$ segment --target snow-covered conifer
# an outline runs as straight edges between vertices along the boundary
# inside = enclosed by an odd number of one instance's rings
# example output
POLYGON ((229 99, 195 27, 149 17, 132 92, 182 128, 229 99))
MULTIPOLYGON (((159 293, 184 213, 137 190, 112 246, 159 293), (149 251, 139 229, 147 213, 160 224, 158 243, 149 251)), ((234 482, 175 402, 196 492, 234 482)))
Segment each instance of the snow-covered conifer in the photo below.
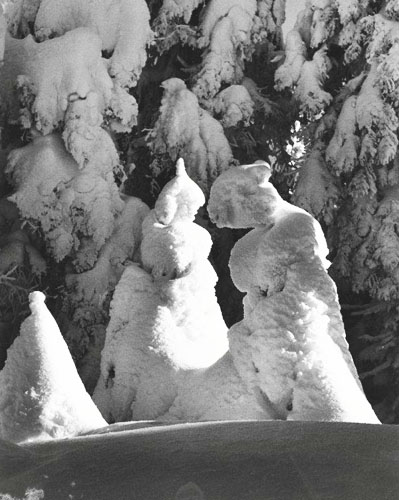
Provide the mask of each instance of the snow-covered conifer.
MULTIPOLYGON (((346 301, 354 331, 353 336, 357 338, 357 350, 354 354, 367 386, 376 388, 373 394, 382 393, 379 404, 376 408, 383 419, 393 419, 398 407, 396 391, 398 374, 396 363, 397 340, 396 327, 398 316, 393 302, 398 295, 399 283, 394 249, 397 236, 392 224, 396 217, 394 211, 399 180, 398 167, 399 82, 398 71, 399 26, 395 2, 371 3, 358 0, 325 0, 308 2, 305 12, 311 22, 306 24, 302 15, 298 17, 295 29, 308 50, 307 55, 326 50, 325 62, 335 68, 318 81, 320 89, 332 95, 323 105, 324 113, 306 125, 303 136, 311 139, 292 199, 328 225, 329 242, 333 257, 331 271, 346 301), (315 172, 312 182, 319 187, 304 194, 304 181, 302 172, 315 172), (319 171, 324 171, 324 178, 330 187, 320 192, 319 171), (381 386, 391 387, 385 391, 380 391, 381 386), (320 212, 320 201, 324 207, 320 212)), ((304 111, 304 92, 295 87, 297 80, 290 84, 304 111)), ((277 78, 276 84, 280 88, 281 79, 277 78)))
POLYGON ((206 368, 219 359, 227 350, 226 328, 215 295, 216 274, 207 259, 211 246, 211 239, 206 230, 192 221, 199 207, 204 204, 205 198, 199 187, 190 179, 185 171, 183 160, 178 161, 176 176, 163 189, 153 209, 143 221, 143 239, 141 245, 143 268, 133 264, 126 268, 115 290, 111 305, 110 322, 107 329, 101 364, 101 374, 94 397, 105 418, 111 420, 145 419, 158 417, 166 413, 177 395, 179 379, 185 371, 206 368))
POLYGON ((230 328, 228 335, 231 355, 240 375, 249 387, 259 389, 278 417, 283 419, 374 422, 378 421, 362 390, 346 341, 334 283, 326 272, 329 263, 326 259, 328 250, 321 227, 311 215, 283 200, 268 180, 272 170, 265 164, 257 163, 233 168, 221 174, 212 187, 208 210, 211 217, 219 227, 254 228, 239 241, 233 249, 229 263, 233 282, 244 293, 244 319, 230 328))
POLYGON ((22 323, 20 334, 9 349, 6 363, 0 374, 0 434, 3 439, 18 442, 41 439, 64 438, 107 425, 85 389, 79 377, 67 346, 53 317, 44 304, 44 295, 40 292, 33 292, 30 296, 31 315, 22 323))

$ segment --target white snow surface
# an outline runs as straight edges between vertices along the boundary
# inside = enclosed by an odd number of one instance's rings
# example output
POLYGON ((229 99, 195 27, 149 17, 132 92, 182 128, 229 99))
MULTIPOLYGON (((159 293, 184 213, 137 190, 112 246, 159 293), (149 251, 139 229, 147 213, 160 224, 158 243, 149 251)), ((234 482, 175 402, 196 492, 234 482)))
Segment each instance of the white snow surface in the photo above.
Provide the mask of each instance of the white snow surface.
MULTIPOLYGON (((97 254, 114 229, 115 217, 123 209, 123 204, 114 181, 112 171, 102 174, 100 167, 98 172, 91 164, 82 171, 72 157, 65 149, 62 139, 55 133, 45 136, 36 136, 32 142, 26 146, 13 150, 9 157, 7 170, 17 191, 9 199, 16 203, 23 217, 31 220, 42 227, 49 250, 57 261, 61 260, 73 250, 78 252, 77 258, 83 268, 90 261, 94 262, 97 254), (93 237, 92 249, 81 248, 79 235, 93 237)), ((108 164, 102 167, 109 168, 108 164)))
POLYGON ((351 172, 356 167, 360 143, 360 139, 356 133, 357 129, 356 110, 358 97, 354 95, 349 97, 344 103, 338 118, 334 134, 326 150, 326 159, 333 167, 337 173, 346 172, 351 172))
POLYGON ((230 165, 233 159, 232 151, 224 133, 222 125, 205 110, 200 107, 197 98, 194 93, 189 90, 181 79, 171 78, 163 82, 164 94, 161 102, 160 115, 148 139, 151 149, 158 154, 168 153, 174 161, 182 156, 187 166, 187 171, 191 178, 207 193, 213 180, 230 165))
POLYGON ((256 388, 249 387, 241 377, 234 364, 231 354, 228 352, 209 368, 201 370, 194 370, 185 374, 181 379, 177 396, 166 414, 161 417, 160 421, 199 421, 222 420, 270 420, 276 417, 272 406, 267 404, 262 395, 256 388))
POLYGON ((242 85, 231 85, 217 94, 214 100, 213 107, 215 113, 221 114, 221 122, 224 127, 231 127, 236 125, 242 121, 245 125, 249 124, 255 107, 254 103, 246 87, 242 85))
POLYGON ((275 189, 268 181, 270 170, 267 165, 260 163, 232 168, 220 175, 212 186, 208 210, 212 220, 220 227, 255 228, 238 241, 232 251, 229 265, 233 281, 237 288, 246 293, 244 300, 244 319, 229 329, 228 337, 231 355, 240 375, 250 388, 260 390, 267 403, 271 403, 277 416, 284 419, 344 421, 377 423, 378 420, 363 393, 346 341, 335 285, 326 272, 329 263, 326 259, 328 248, 319 223, 307 212, 282 200, 275 189))
POLYGON ((251 42, 251 30, 254 22, 257 9, 257 0, 213 0, 207 5, 200 28, 202 36, 198 41, 199 48, 209 47, 204 54, 201 70, 197 76, 193 91, 201 101, 214 97, 224 83, 238 83, 243 77, 244 48, 251 42))
POLYGON ((82 27, 88 29, 100 38, 100 49, 111 54, 109 61, 109 70, 118 85, 122 87, 130 87, 136 84, 147 58, 146 47, 151 41, 153 36, 149 23, 150 15, 147 4, 145 0, 92 0, 83 2, 79 0, 36 0, 34 9, 24 2, 15 2, 20 5, 6 9, 11 31, 15 32, 18 26, 24 28, 28 22, 34 24, 35 36, 41 41, 46 40, 51 36, 61 37, 66 33, 82 27))
POLYGON ((9 349, 6 363, 0 374, 0 435, 4 439, 16 442, 70 437, 106 425, 98 410, 87 393, 78 375, 70 353, 56 322, 44 304, 45 296, 40 292, 32 292, 29 297, 31 314, 22 324, 20 334, 9 349))
POLYGON ((32 110, 35 114, 36 128, 46 134, 50 133, 62 121, 69 102, 79 99, 87 99, 89 92, 95 92, 100 100, 100 109, 109 101, 112 87, 112 81, 107 72, 104 61, 101 57, 101 40, 96 34, 86 28, 78 28, 57 38, 38 43, 29 35, 25 40, 28 56, 23 74, 27 77, 29 84, 33 86, 33 91, 35 98, 32 110))
POLYGON ((26 444, 19 446, 0 440, 0 491, 6 499, 59 499, 122 500, 134 498, 146 500, 274 500, 301 499, 338 500, 354 498, 365 500, 396 500, 399 483, 397 471, 398 426, 341 423, 260 421, 181 423, 170 425, 159 425, 146 421, 111 425, 98 431, 77 438, 26 444), (43 496, 24 495, 27 490, 39 490, 43 496))
POLYGON ((220 358, 228 349, 225 325, 215 295, 216 274, 207 259, 211 246, 211 240, 207 231, 192 222, 196 212, 205 200, 201 190, 185 173, 183 161, 178 161, 177 176, 167 184, 161 193, 155 207, 144 220, 141 253, 144 270, 134 263, 126 268, 115 290, 101 363, 101 376, 94 395, 95 400, 106 419, 119 421, 155 418, 165 414, 177 395, 181 372, 208 367, 220 358))

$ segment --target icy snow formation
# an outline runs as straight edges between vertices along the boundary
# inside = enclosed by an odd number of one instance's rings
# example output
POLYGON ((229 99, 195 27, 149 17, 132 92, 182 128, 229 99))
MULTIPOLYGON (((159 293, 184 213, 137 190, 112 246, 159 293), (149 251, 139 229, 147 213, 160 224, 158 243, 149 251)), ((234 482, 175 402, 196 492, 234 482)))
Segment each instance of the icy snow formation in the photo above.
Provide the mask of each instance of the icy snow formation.
POLYGON ((12 151, 9 157, 7 170, 17 191, 10 198, 18 207, 23 218, 28 219, 42 228, 49 250, 55 259, 59 261, 75 250, 80 267, 84 267, 90 262, 94 263, 98 252, 114 229, 114 217, 124 208, 111 172, 104 177, 93 169, 79 170, 78 165, 66 150, 60 137, 54 133, 44 137, 38 136, 27 146, 12 151), (80 239, 85 236, 93 237, 93 246, 91 250, 80 249, 80 239))
POLYGON ((229 330, 229 344, 234 363, 240 375, 250 388, 260 390, 266 402, 272 405, 276 416, 283 419, 370 422, 378 421, 362 390, 345 338, 335 285, 326 272, 328 249, 320 225, 309 213, 282 200, 276 190, 268 181, 271 171, 266 164, 257 163, 233 168, 220 175, 212 186, 208 210, 212 220, 220 227, 244 228, 255 227, 233 247, 229 264, 233 281, 238 289, 246 293, 244 300, 244 319, 229 330))
POLYGON ((206 194, 214 179, 231 164, 233 157, 231 149, 223 131, 222 125, 207 112, 199 106, 197 97, 188 89, 183 81, 177 78, 172 78, 162 82, 162 87, 165 89, 160 108, 160 115, 149 137, 150 146, 154 153, 159 154, 168 153, 174 162, 181 156, 188 165, 188 172, 191 178, 196 181, 206 194))
POLYGON ((149 419, 163 415, 172 404, 177 394, 179 376, 187 370, 206 368, 219 359, 227 350, 226 328, 216 301, 214 288, 217 276, 207 259, 211 246, 211 240, 207 231, 192 222, 197 211, 205 200, 200 188, 187 176, 181 159, 177 167, 177 175, 163 189, 155 206, 143 222, 143 236, 141 250, 144 269, 134 264, 127 267, 115 289, 101 362, 101 376, 93 397, 107 420, 149 419))
POLYGON ((78 375, 70 353, 54 319, 44 304, 45 296, 40 292, 32 292, 29 297, 31 314, 22 324, 20 334, 9 349, 6 364, 0 374, 0 436, 4 439, 16 442, 45 439, 70 437, 106 425, 98 410, 87 393, 78 375))

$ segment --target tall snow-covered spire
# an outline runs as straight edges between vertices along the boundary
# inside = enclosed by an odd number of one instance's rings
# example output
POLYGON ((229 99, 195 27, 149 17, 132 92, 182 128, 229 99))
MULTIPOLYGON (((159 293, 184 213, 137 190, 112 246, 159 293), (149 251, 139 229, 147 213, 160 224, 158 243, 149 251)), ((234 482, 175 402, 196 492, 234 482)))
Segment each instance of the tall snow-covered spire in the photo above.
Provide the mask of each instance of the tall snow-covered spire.
POLYGON ((34 292, 29 295, 31 314, 22 324, 20 334, 9 349, 6 364, 0 374, 0 435, 3 439, 18 442, 40 439, 64 438, 107 425, 106 424, 84 387, 79 377, 67 346, 53 317, 46 307, 44 293, 34 292))
POLYGON ((246 293, 244 300, 244 319, 230 328, 228 335, 231 356, 240 376, 252 391, 258 390, 279 419, 343 421, 377 423, 378 420, 364 395, 346 340, 335 285, 326 272, 328 250, 320 224, 307 212, 284 201, 273 186, 267 181, 271 171, 263 164, 252 164, 233 168, 221 174, 212 186, 208 210, 211 217, 220 227, 255 228, 238 241, 232 251, 229 264, 233 282, 239 290, 246 293))
POLYGON ((164 187, 153 209, 144 220, 141 253, 143 268, 133 264, 126 268, 115 290, 111 304, 111 316, 102 353, 101 375, 93 397, 106 419, 118 420, 157 418, 165 414, 176 398, 181 379, 187 371, 201 371, 210 366, 226 353, 228 346, 225 325, 215 295, 216 274, 207 258, 212 244, 209 232, 193 222, 197 209, 206 202, 200 187, 185 172, 184 163, 181 158, 177 163, 175 177, 164 187))

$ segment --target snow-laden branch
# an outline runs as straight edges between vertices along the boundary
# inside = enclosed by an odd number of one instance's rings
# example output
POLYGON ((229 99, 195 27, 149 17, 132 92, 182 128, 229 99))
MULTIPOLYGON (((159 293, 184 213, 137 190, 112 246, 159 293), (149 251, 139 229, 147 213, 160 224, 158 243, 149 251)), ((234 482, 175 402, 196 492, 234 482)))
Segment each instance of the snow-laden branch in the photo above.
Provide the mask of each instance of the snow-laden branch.
POLYGON ((176 78, 172 78, 163 82, 164 93, 161 104, 160 115, 149 137, 149 143, 153 152, 159 154, 168 153, 172 160, 176 160, 180 156, 186 161, 188 174, 200 185, 204 192, 208 192, 210 185, 217 176, 230 165, 233 159, 231 149, 223 131, 222 125, 207 112, 199 106, 198 100, 194 93, 188 90, 183 81, 176 78))

